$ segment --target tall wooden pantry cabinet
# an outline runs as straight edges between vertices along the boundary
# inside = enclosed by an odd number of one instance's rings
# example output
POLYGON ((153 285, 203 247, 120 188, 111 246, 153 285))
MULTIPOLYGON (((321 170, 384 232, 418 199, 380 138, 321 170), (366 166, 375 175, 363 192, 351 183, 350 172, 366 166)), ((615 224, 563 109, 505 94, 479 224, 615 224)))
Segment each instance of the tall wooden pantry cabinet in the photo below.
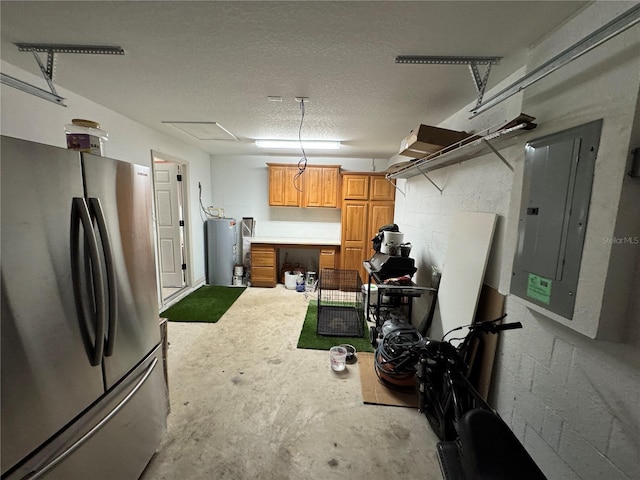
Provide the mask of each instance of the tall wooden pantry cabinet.
POLYGON ((362 281, 367 282, 366 274, 362 262, 372 257, 374 252, 371 241, 381 226, 393 223, 395 198, 395 181, 391 182, 386 179, 384 173, 343 173, 342 178, 341 259, 341 269, 356 270, 360 273, 362 281))

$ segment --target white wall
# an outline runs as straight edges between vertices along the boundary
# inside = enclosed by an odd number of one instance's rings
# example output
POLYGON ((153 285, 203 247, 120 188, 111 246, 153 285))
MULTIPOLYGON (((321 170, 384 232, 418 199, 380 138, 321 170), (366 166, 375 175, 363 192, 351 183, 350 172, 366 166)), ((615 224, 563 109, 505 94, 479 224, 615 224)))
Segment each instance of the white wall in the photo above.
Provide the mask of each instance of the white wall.
MULTIPOLYGON (((640 26, 636 26, 547 77, 497 108, 513 113, 514 109, 537 117, 539 128, 520 137, 517 144, 500 151, 515 168, 513 174, 493 153, 433 172, 430 176, 444 189, 442 195, 421 175, 399 183, 407 197, 399 196, 396 205, 396 220, 411 243, 418 263, 418 283, 428 284, 428 265, 446 266, 446 244, 452 212, 459 211, 495 212, 500 216, 485 281, 507 295, 506 309, 510 321, 522 321, 524 329, 506 332, 500 340, 493 382, 492 401, 550 479, 640 479, 640 357, 639 244, 606 245, 605 238, 640 236, 639 180, 627 177, 629 150, 640 142, 638 100, 640 85, 640 26), (536 311, 520 298, 509 295, 510 273, 516 238, 525 141, 598 119, 605 119, 597 161, 574 318, 583 323, 577 331, 552 316, 536 311), (600 336, 602 328, 613 327, 625 332, 617 343, 589 338, 600 336)), ((531 49, 527 71, 538 66, 636 3, 596 2, 531 49)), ((466 109, 440 125, 461 130, 474 130, 486 116, 489 125, 503 113, 490 110, 470 123, 466 109)), ((414 322, 425 313, 424 301, 415 310, 414 322)))
MULTIPOLYGON (((190 183, 188 187, 190 217, 192 221, 190 240, 191 261, 189 266, 195 282, 204 279, 205 273, 203 228, 199 213, 197 182, 201 182, 203 186, 203 195, 208 199, 211 193, 210 155, 163 134, 153 130, 89 100, 61 88, 57 88, 58 93, 66 99, 66 108, 2 84, 0 92, 2 106, 0 130, 3 135, 34 141, 40 143, 66 148, 66 143, 64 127, 74 118, 84 118, 94 120, 100 123, 102 128, 108 132, 107 155, 114 158, 149 166, 151 165, 151 151, 155 150, 183 160, 189 164, 190 183)), ((1 61, 2 72, 29 83, 39 86, 44 85, 44 80, 3 61, 1 61)))
MULTIPOLYGON (((212 160, 211 180, 212 188, 212 206, 224 209, 224 215, 239 220, 243 217, 253 217, 256 222, 256 236, 326 239, 340 239, 340 209, 281 207, 270 207, 268 203, 268 172, 267 163, 278 163, 297 164, 301 155, 283 156, 219 156, 213 155, 212 160)), ((343 171, 371 172, 374 166, 378 172, 386 169, 387 160, 360 159, 336 157, 328 157, 307 155, 308 164, 329 165, 341 165, 343 171)))

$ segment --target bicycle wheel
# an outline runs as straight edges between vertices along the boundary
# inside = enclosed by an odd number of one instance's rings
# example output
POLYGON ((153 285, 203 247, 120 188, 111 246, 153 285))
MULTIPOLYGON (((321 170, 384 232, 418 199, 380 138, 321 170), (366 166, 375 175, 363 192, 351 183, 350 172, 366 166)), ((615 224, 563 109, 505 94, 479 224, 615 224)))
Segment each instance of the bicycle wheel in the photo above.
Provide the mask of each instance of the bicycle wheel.
POLYGON ((438 400, 425 406, 424 412, 431 427, 434 432, 441 441, 453 440, 455 437, 455 429, 453 423, 453 417, 451 414, 450 399, 445 397, 444 402, 438 400))
POLYGON ((376 327, 375 326, 371 326, 369 332, 370 344, 375 348, 377 347, 378 343, 378 331, 376 327))
POLYGON ((454 416, 451 394, 448 388, 446 391, 433 382, 427 381, 424 385, 425 402, 422 408, 431 428, 440 440, 445 441, 455 438, 455 429, 453 424, 454 416))

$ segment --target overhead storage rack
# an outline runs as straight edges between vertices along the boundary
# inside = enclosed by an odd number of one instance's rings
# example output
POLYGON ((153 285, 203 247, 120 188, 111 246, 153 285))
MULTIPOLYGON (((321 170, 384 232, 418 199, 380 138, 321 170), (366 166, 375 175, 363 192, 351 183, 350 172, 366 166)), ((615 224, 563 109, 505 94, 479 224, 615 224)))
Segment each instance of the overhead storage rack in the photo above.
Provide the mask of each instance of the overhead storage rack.
MULTIPOLYGON (((386 175, 387 179, 410 178, 422 174, 426 176, 427 172, 471 159, 489 153, 493 152, 512 170, 514 169, 505 158, 499 153, 499 149, 509 145, 524 130, 530 130, 536 127, 535 123, 524 121, 511 126, 503 127, 497 130, 489 129, 447 147, 439 151, 411 161, 397 170, 386 175)), ((434 184, 441 192, 442 190, 434 184)))

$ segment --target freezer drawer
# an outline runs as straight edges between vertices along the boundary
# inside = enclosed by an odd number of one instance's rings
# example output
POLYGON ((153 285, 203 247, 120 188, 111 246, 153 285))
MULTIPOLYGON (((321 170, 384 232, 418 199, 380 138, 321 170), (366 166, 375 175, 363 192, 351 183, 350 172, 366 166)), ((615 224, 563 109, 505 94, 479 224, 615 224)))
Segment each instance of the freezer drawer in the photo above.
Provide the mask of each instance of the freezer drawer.
POLYGON ((162 367, 161 349, 159 345, 138 367, 81 418, 62 432, 27 463, 5 479, 10 480, 26 479, 33 480, 44 478, 48 480, 135 480, 139 477, 158 447, 166 427, 167 403, 162 367))

